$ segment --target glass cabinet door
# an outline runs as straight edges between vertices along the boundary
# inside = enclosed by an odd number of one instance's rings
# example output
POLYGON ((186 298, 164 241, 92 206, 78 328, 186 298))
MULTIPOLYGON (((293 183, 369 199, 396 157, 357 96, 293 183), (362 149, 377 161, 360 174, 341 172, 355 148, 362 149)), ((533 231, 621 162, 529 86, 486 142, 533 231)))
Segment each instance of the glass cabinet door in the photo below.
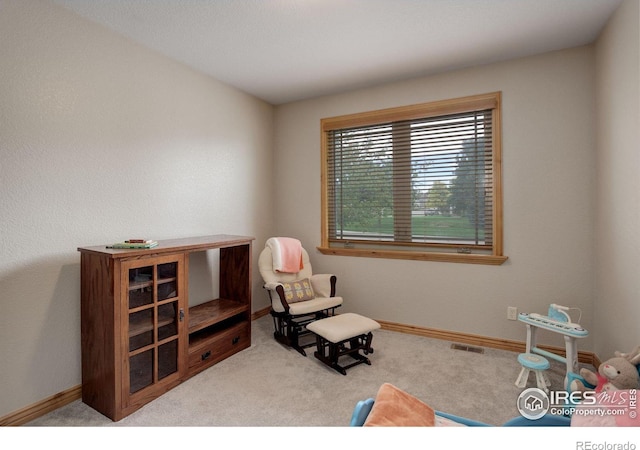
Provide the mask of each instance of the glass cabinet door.
POLYGON ((171 380, 179 376, 179 340, 184 314, 181 289, 182 259, 172 256, 126 263, 123 267, 123 276, 127 277, 126 290, 127 309, 128 313, 126 350, 127 354, 125 372, 128 376, 128 380, 124 380, 130 395, 161 382, 166 379, 171 380))

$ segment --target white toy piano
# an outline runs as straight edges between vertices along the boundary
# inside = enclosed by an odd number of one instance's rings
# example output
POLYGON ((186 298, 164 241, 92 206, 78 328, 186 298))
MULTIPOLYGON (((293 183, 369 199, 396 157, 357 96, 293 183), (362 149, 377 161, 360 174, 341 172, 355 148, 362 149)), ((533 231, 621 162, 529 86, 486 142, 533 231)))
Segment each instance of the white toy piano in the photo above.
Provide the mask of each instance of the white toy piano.
POLYGON ((565 389, 574 377, 578 376, 579 370, 578 354, 577 349, 576 340, 588 336, 588 331, 572 321, 567 311, 571 308, 562 305, 550 304, 547 316, 534 313, 519 313, 518 320, 526 324, 527 330, 526 353, 536 353, 549 358, 566 364, 565 389), (541 349, 536 346, 536 334, 538 329, 542 329, 561 334, 564 336, 566 355, 565 357, 541 349))

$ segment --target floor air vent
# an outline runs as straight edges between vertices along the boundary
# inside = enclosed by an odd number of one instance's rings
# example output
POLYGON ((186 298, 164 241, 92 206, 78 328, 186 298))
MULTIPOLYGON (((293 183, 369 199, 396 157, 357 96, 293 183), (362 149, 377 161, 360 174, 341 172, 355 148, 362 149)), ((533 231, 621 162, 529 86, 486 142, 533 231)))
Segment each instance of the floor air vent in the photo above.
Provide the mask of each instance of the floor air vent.
POLYGON ((479 347, 475 347, 461 344, 457 344, 455 343, 451 345, 451 348, 455 350, 459 350, 476 353, 482 354, 484 353, 484 349, 479 347))

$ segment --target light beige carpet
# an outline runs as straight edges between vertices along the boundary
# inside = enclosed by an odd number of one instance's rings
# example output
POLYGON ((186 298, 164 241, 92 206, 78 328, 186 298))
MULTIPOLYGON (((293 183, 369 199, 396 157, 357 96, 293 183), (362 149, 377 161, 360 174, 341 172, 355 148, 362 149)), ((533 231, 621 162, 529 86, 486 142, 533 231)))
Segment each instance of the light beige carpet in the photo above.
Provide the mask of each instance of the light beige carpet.
MULTIPOLYGON (((267 316, 253 322, 252 346, 190 379, 116 424, 78 400, 31 422, 26 426, 69 427, 213 426, 220 427, 301 427, 348 426, 356 401, 374 396, 382 383, 389 382, 421 399, 435 409, 485 422, 492 425, 499 425, 518 415, 516 400, 521 391, 514 383, 520 370, 516 353, 486 348, 482 354, 452 349, 451 342, 383 330, 375 330, 373 341, 374 353, 370 355, 372 366, 362 365, 351 368, 344 376, 329 368, 312 356, 313 350, 308 349, 306 358, 294 351, 282 346, 274 340, 271 317, 267 316)), ((564 366, 554 361, 548 373, 554 390, 562 387, 564 366)), ((534 386, 532 374, 528 386, 534 386)))

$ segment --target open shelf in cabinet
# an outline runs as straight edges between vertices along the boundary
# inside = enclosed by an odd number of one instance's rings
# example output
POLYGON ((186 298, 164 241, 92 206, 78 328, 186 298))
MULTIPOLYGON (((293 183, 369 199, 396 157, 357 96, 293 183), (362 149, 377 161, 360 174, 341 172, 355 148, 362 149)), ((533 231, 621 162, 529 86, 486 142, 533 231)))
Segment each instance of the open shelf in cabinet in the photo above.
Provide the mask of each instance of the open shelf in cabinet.
POLYGON ((189 326, 188 328, 189 334, 193 333, 237 315, 248 312, 249 305, 226 299, 215 299, 189 308, 189 326))
POLYGON ((248 305, 227 299, 217 299, 189 308, 188 351, 188 370, 190 375, 197 373, 238 351, 250 346, 250 313, 248 305))

